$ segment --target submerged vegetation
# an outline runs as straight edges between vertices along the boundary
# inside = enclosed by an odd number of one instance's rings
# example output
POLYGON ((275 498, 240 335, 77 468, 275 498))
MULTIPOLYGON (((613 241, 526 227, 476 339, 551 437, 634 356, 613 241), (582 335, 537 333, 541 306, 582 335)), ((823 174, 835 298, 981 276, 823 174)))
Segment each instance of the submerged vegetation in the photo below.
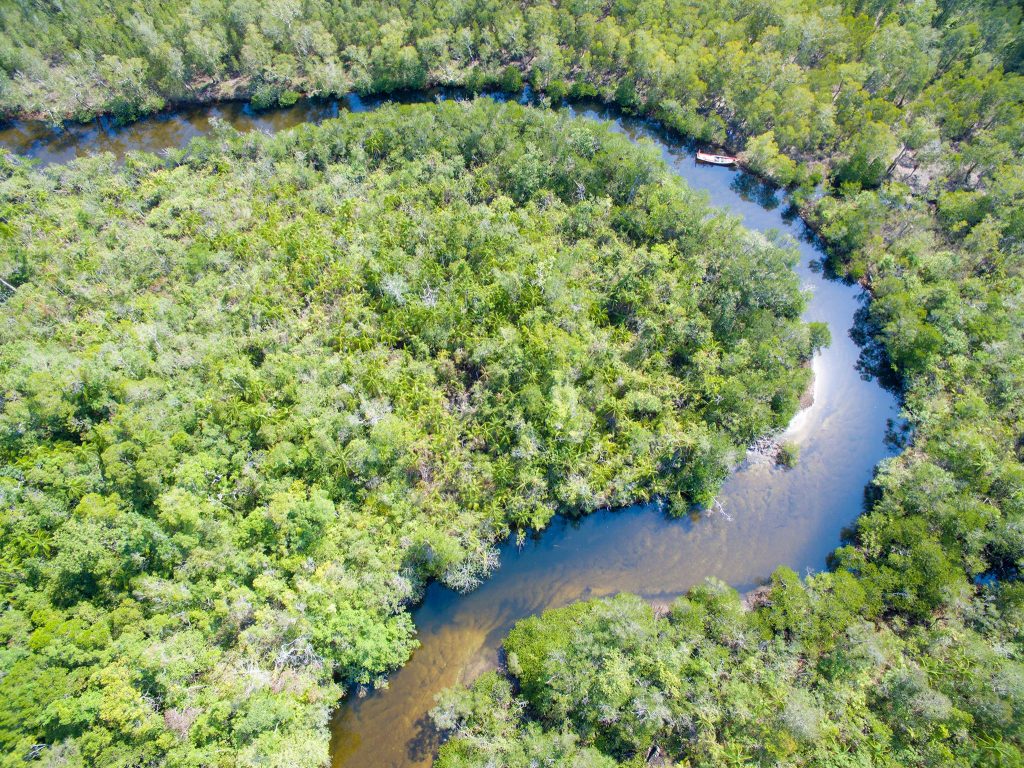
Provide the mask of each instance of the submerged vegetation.
MULTIPOLYGON (((657 491, 705 500, 721 479, 729 447, 782 422, 794 405, 812 335, 794 320, 800 304, 783 252, 706 213, 648 156, 588 127, 524 113, 448 107, 353 119, 278 139, 217 137, 165 161, 135 157, 120 171, 103 158, 40 174, 4 159, 4 278, 16 284, 3 329, 4 576, 2 740, 13 761, 37 748, 45 760, 191 763, 322 760, 329 679, 368 680, 404 658, 412 640, 403 606, 426 576, 469 587, 489 566, 489 543, 515 525, 541 525, 556 507, 593 508, 657 491)), ((830 249, 835 270, 862 282, 873 295, 860 325, 865 373, 897 380, 913 437, 906 452, 880 467, 863 516, 827 572, 802 581, 784 570, 749 611, 721 584, 700 588, 660 617, 634 598, 578 605, 522 623, 508 639, 510 680, 495 673, 445 698, 435 715, 455 735, 442 754, 443 765, 609 765, 667 759, 697 765, 1021 765, 1024 761, 1024 290, 1024 87, 1020 4, 961 0, 485 3, 165 2, 154 11, 119 3, 67 0, 59 5, 8 4, 0 13, 0 103, 8 113, 87 119, 105 110, 126 121, 175 101, 246 95, 259 107, 315 95, 447 85, 517 89, 526 81, 550 99, 599 96, 700 140, 733 147, 751 169, 786 186, 830 249)))
POLYGON ((119 168, 108 155, 42 171, 3 155, 0 191, 6 205, 2 273, 11 276, 0 333, 0 532, 4 601, 0 629, 0 745, 9 766, 36 752, 52 765, 314 765, 327 756, 325 719, 345 683, 369 683, 404 662, 416 641, 407 608, 430 577, 469 590, 496 564, 492 544, 515 529, 541 528, 559 509, 575 513, 662 495, 679 508, 711 499, 744 443, 789 421, 810 373, 804 365, 822 331, 799 320, 805 302, 792 267, 794 252, 741 228, 672 176, 652 147, 637 147, 597 123, 485 102, 382 109, 272 137, 223 130, 165 158, 134 154, 119 168))

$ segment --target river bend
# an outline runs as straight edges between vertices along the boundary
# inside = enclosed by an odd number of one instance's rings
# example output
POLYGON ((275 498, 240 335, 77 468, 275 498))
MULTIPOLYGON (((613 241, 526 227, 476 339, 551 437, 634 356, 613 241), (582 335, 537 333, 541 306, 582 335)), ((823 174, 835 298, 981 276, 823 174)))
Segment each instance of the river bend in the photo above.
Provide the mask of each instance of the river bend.
MULTIPOLYGON (((712 575, 742 590, 752 588, 782 564, 801 572, 825 568, 827 555, 839 544, 841 532, 862 510, 864 491, 876 464, 894 451, 886 439, 888 427, 899 417, 895 398, 858 371, 859 348, 848 335, 864 297, 861 289, 824 277, 821 267, 822 256, 799 219, 785 215, 786 199, 744 172, 694 164, 692 146, 675 140, 644 121, 630 120, 596 106, 573 108, 584 119, 609 120, 632 140, 649 139, 657 145, 666 163, 693 188, 703 190, 713 204, 737 214, 749 229, 790 234, 801 255, 797 271, 812 295, 805 317, 829 324, 834 342, 814 360, 814 403, 797 414, 784 437, 800 445, 800 462, 789 471, 751 457, 727 480, 714 511, 685 519, 669 519, 655 504, 596 513, 577 521, 559 518, 520 548, 510 541, 501 548, 502 565, 478 590, 463 596, 434 583, 413 615, 421 645, 406 666, 392 675, 388 689, 348 698, 331 719, 333 768, 402 768, 430 764, 438 743, 426 717, 438 691, 496 665, 501 640, 517 619, 577 600, 628 591, 665 602, 712 575)), ((237 103, 183 109, 119 128, 103 120, 58 131, 36 123, 16 122, 0 128, 0 145, 49 165, 100 152, 156 151, 183 145, 221 120, 241 130, 276 131, 337 116, 340 111, 367 111, 382 103, 353 96, 343 100, 302 102, 290 108, 259 114, 237 103)), ((414 96, 413 101, 440 97, 433 93, 414 96)))

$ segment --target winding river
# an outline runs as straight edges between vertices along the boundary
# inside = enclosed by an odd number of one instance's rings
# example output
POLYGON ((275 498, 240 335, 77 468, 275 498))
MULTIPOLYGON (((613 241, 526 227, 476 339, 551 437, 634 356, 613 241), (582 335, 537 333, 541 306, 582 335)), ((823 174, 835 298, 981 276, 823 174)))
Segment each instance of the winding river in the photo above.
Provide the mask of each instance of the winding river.
MULTIPOLYGON (((692 187, 705 191, 713 204, 734 212, 751 230, 777 230, 792 236, 801 256, 797 272, 812 295, 805 318, 828 323, 833 344, 814 359, 814 402, 795 416, 785 437, 801 446, 799 465, 783 470, 752 456, 727 480, 714 511, 686 519, 669 519, 655 504, 598 513, 579 520, 560 518, 521 548, 510 542, 501 547, 502 566, 478 590, 463 596, 434 583, 413 615, 422 644, 405 667, 391 676, 389 688, 346 700, 331 720, 333 768, 428 766, 439 744, 426 716, 438 691, 496 665, 501 639, 519 618, 580 599, 628 591, 665 602, 712 575, 742 590, 753 588, 781 564, 802 572, 825 568, 827 555, 839 544, 841 532, 861 513, 865 488, 876 464, 894 450, 886 435, 899 416, 895 398, 858 371, 859 348, 848 335, 864 297, 860 288, 825 278, 821 268, 822 254, 814 245, 801 221, 785 214, 786 201, 745 172, 694 164, 692 147, 672 139, 644 121, 627 119, 592 105, 571 110, 582 118, 607 120, 633 140, 653 140, 670 167, 692 187)), ((57 132, 39 124, 16 122, 0 129, 0 145, 48 164, 106 151, 122 157, 127 151, 172 148, 208 131, 217 118, 244 130, 275 131, 336 116, 341 111, 366 111, 381 103, 352 97, 339 101, 301 102, 292 108, 256 114, 240 103, 190 108, 118 128, 102 121, 57 132)), ((424 94, 412 100, 436 98, 437 94, 424 94)))

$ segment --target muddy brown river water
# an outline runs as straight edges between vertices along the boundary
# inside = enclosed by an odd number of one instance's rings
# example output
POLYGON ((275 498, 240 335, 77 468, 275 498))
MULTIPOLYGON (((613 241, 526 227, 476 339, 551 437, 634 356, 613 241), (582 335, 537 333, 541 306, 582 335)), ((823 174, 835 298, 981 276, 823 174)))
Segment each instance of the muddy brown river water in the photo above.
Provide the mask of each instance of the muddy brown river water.
MULTIPOLYGON (((672 139, 646 122, 627 119, 597 107, 581 106, 571 109, 579 118, 607 120, 633 140, 653 140, 667 164, 693 188, 704 190, 712 203, 740 217, 748 228, 790 234, 800 252, 799 275, 812 294, 805 318, 828 323, 833 344, 814 359, 814 402, 791 422, 784 438, 800 445, 800 464, 788 471, 751 456, 727 481, 714 510, 685 519, 670 519, 654 504, 596 513, 579 520, 559 518, 520 548, 510 541, 501 548, 502 565, 478 590, 463 596, 434 583, 413 615, 421 645, 406 666, 391 676, 389 688, 346 699, 331 719, 333 768, 390 768, 429 765, 439 744, 426 716, 438 691, 496 665, 501 639, 518 619, 576 600, 630 591, 654 600, 669 600, 707 577, 717 577, 742 590, 751 589, 782 564, 803 572, 825 568, 827 555, 839 544, 841 532, 862 510, 864 490, 877 463, 894 452, 886 431, 899 418, 896 398, 859 373, 859 348, 848 335, 864 297, 859 287, 826 278, 821 270, 823 255, 809 239, 803 222, 785 214, 786 200, 744 172, 694 164, 692 146, 672 139)), ((276 131, 337 116, 340 112, 373 110, 381 101, 352 97, 340 101, 302 102, 288 109, 256 114, 240 103, 186 109, 118 128, 104 121, 57 131, 35 123, 14 123, 0 128, 0 145, 48 164, 106 151, 122 156, 132 150, 156 151, 179 146, 209 131, 217 118, 243 130, 276 131)), ((409 98, 418 101, 450 96, 430 92, 409 98)))

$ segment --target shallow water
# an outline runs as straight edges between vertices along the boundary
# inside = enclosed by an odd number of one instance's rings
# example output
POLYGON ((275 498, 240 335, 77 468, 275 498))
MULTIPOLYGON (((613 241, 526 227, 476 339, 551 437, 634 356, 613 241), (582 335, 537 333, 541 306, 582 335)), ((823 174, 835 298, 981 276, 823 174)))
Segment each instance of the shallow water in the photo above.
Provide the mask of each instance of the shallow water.
MULTIPOLYGON (((814 403, 795 417, 785 437, 801 446, 799 465, 787 471, 756 460, 749 461, 727 480, 715 510, 692 518, 670 519, 654 505, 596 513, 576 522, 560 518, 520 549, 512 541, 501 547, 502 565, 476 592, 462 596, 434 583, 413 615, 422 645, 404 668, 392 675, 388 689, 346 700, 332 720, 333 768, 429 765, 438 743, 426 717, 438 691, 496 665, 501 639, 518 619, 579 599, 628 591, 666 602, 711 575, 744 590, 755 586, 782 564, 802 572, 823 568, 841 533, 862 511, 863 493, 876 464, 893 450, 887 439, 887 426, 897 418, 896 400, 876 383, 863 379, 858 368, 859 349, 848 334, 863 298, 860 288, 824 278, 820 268, 821 252, 805 238, 804 224, 784 215, 785 201, 748 174, 694 163, 692 147, 672 140, 644 122, 624 119, 597 108, 581 108, 577 113, 588 119, 608 119, 629 138, 655 140, 668 164, 693 187, 707 191, 712 203, 738 214, 749 228, 764 231, 774 229, 794 236, 801 257, 798 272, 812 294, 805 318, 826 322, 832 331, 833 344, 814 359, 814 403)), ((176 147, 209 130, 215 117, 244 130, 275 131, 332 117, 345 110, 364 111, 381 103, 350 97, 338 102, 302 102, 289 109, 256 114, 240 103, 184 110, 119 128, 101 122, 57 132, 35 124, 15 123, 0 131, 0 145, 47 163, 63 162, 84 154, 176 147)), ((409 100, 436 98, 436 94, 424 94, 409 100)))

